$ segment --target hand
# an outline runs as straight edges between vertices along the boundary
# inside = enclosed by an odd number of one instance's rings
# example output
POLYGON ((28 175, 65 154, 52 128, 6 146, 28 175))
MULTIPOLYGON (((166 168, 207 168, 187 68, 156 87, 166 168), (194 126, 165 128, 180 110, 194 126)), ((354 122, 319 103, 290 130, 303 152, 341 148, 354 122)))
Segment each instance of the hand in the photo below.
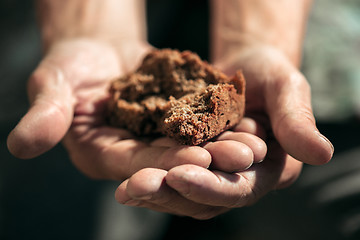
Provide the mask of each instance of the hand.
POLYGON ((151 48, 145 44, 112 46, 105 42, 85 39, 76 39, 57 43, 53 45, 32 75, 28 84, 28 91, 31 107, 27 113, 8 137, 8 146, 10 151, 19 158, 33 158, 52 148, 62 140, 74 164, 83 172, 92 178, 117 179, 124 179, 144 167, 153 167, 166 168, 180 164, 189 162, 207 167, 210 163, 210 157, 207 151, 199 147, 175 147, 171 148, 163 147, 152 147, 148 144, 137 140, 127 131, 110 127, 106 125, 104 118, 105 103, 108 96, 109 81, 129 70, 129 66, 134 68, 142 55, 151 48), (121 48, 126 48, 132 55, 119 55, 121 48), (195 155, 191 160, 186 159, 187 154, 195 155), (168 161, 168 156, 172 156, 172 161, 168 161))
POLYGON ((205 144, 204 148, 211 153, 213 162, 208 169, 192 164, 186 164, 175 167, 167 171, 161 169, 147 168, 141 170, 122 183, 118 188, 115 194, 115 198, 122 204, 133 206, 143 207, 159 211, 201 219, 208 219, 225 212, 234 207, 238 207, 243 206, 255 201, 268 191, 271 186, 266 183, 272 178, 279 177, 275 175, 266 174, 265 171, 271 171, 278 168, 282 168, 282 166, 271 162, 265 163, 271 167, 263 169, 259 169, 266 154, 266 145, 255 134, 261 136, 263 132, 252 119, 245 118, 238 127, 234 129, 236 131, 227 131, 222 134, 212 142, 205 144), (251 167, 244 165, 244 160, 248 159, 247 155, 253 155, 254 163, 251 167), (267 178, 262 183, 265 186, 258 186, 257 179, 263 176, 267 178), (247 130, 247 132, 239 132, 235 129, 240 129, 247 130), (262 190, 257 196, 257 188, 262 190), (246 150, 247 145, 250 149, 246 150))
MULTIPOLYGON (((107 90, 110 80, 137 66, 141 58, 151 47, 145 43, 111 46, 104 42, 85 39, 78 39, 69 41, 59 42, 50 49, 30 79, 28 88, 31 107, 28 112, 8 137, 8 148, 16 156, 22 158, 31 158, 39 155, 50 149, 62 140, 74 164, 84 173, 93 178, 122 180, 129 177, 139 170, 148 167, 163 169, 167 170, 182 164, 192 164, 207 168, 212 161, 213 165, 225 165, 216 160, 212 160, 211 154, 219 154, 215 147, 208 147, 208 150, 197 146, 180 146, 166 138, 155 139, 146 142, 138 140, 128 131, 107 126, 104 117, 104 113, 108 94, 107 90), (124 49, 128 51, 118 51, 124 49)), ((230 142, 230 146, 236 146, 237 151, 242 160, 234 159, 235 163, 228 162, 240 169, 246 168, 259 159, 263 153, 257 154, 254 158, 253 150, 248 146, 244 143, 230 142)))
MULTIPOLYGON (((245 170, 236 169, 231 173, 229 168, 225 169, 218 165, 216 170, 206 169, 192 165, 184 165, 175 167, 168 171, 153 169, 145 169, 133 175, 130 179, 125 181, 118 187, 115 197, 121 203, 150 208, 156 210, 203 219, 211 218, 232 208, 245 206, 254 203, 268 192, 274 189, 287 187, 293 183, 299 175, 302 167, 302 162, 313 164, 324 164, 332 158, 333 148, 331 144, 316 128, 310 102, 310 89, 305 79, 299 72, 280 52, 272 48, 255 46, 247 48, 246 52, 236 53, 228 58, 216 64, 230 75, 239 68, 243 69, 247 83, 247 89, 246 93, 247 103, 246 113, 254 119, 246 118, 235 128, 233 133, 227 132, 219 137, 219 141, 247 132, 251 134, 257 135, 267 141, 268 152, 264 161, 245 170), (146 176, 153 175, 151 180, 146 176), (142 184, 145 180, 148 184, 142 184)), ((223 155, 223 165, 230 158, 223 155)))
MULTIPOLYGON (((247 115, 251 116, 267 129, 268 134, 267 139, 278 142, 283 150, 281 154, 285 156, 284 168, 278 182, 273 184, 278 188, 288 186, 296 179, 300 172, 302 163, 317 165, 324 164, 331 160, 334 149, 330 141, 320 133, 316 127, 315 121, 311 107, 310 87, 303 75, 297 69, 280 51, 275 48, 254 44, 243 48, 239 51, 241 54, 234 53, 223 61, 219 63, 219 67, 229 73, 239 68, 243 69, 245 77, 247 80, 247 115)), ((270 146, 268 149, 270 155, 273 152, 270 146)))

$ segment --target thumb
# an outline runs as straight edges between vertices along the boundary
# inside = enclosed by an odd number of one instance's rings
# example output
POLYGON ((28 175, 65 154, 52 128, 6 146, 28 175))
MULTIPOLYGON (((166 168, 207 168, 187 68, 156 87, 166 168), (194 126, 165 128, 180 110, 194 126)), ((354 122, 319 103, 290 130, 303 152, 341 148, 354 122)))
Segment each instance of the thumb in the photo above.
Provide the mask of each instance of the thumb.
POLYGON ((7 140, 8 149, 15 157, 26 159, 35 157, 49 150, 57 144, 62 139, 69 128, 72 121, 73 113, 73 105, 74 101, 72 95, 71 87, 66 83, 64 74, 61 69, 46 63, 46 58, 43 61, 34 72, 30 78, 28 84, 28 93, 31 106, 29 110, 16 126, 10 133, 7 140))
POLYGON ((269 114, 274 134, 276 138, 285 151, 295 158, 305 163, 316 165, 324 164, 331 160, 334 151, 333 146, 329 140, 318 131, 313 114, 311 106, 310 86, 303 75, 294 69, 285 74, 280 76, 277 80, 270 83, 265 91, 268 99, 266 108, 269 114))

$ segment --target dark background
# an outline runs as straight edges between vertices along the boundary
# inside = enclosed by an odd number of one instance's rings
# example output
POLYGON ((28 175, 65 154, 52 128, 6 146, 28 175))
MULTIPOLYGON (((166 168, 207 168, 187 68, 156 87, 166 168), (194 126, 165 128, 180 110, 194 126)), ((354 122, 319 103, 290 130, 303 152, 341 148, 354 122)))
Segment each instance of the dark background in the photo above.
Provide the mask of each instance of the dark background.
MULTIPOLYGON (((78 172, 71 164, 66 153, 61 145, 38 158, 30 160, 19 160, 9 154, 6 147, 6 137, 28 108, 26 93, 26 80, 41 59, 40 41, 34 15, 32 1, 10 0, 1 0, 0 5, 0 97, 0 232, 0 240, 45 239, 93 239, 99 222, 98 212, 102 191, 110 182, 90 180, 78 172)), ((358 239, 360 221, 354 223, 353 230, 346 236, 342 231, 342 221, 350 214, 358 213, 359 194, 354 194, 345 201, 334 201, 321 204, 313 200, 318 184, 309 184, 306 178, 314 179, 332 171, 341 168, 340 160, 352 164, 358 157, 356 147, 360 146, 358 120, 354 117, 341 122, 319 122, 319 128, 334 144, 336 150, 334 161, 325 167, 305 167, 304 172, 298 183, 288 189, 271 193, 254 206, 236 210, 209 221, 198 221, 187 218, 171 217, 163 234, 164 239, 253 239, 358 239)), ((160 48, 168 47, 183 50, 188 49, 196 52, 204 59, 208 59, 208 1, 169 1, 153 0, 148 6, 149 42, 160 48)), ((340 177, 357 169, 343 170, 340 177)), ((339 175, 330 175, 329 178, 339 178, 339 175)))

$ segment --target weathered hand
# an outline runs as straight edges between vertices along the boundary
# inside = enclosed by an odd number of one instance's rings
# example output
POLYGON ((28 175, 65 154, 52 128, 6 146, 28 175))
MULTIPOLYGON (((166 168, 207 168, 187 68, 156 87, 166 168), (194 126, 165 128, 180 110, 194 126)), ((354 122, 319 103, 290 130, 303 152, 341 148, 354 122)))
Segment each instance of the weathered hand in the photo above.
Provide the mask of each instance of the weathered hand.
POLYGON ((10 134, 8 138, 8 146, 10 151, 19 158, 31 158, 39 155, 50 149, 62 140, 74 164, 87 175, 94 178, 115 179, 120 180, 128 177, 137 171, 145 167, 153 167, 167 169, 181 164, 190 163, 205 167, 209 166, 211 159, 210 154, 204 149, 200 147, 170 146, 157 146, 164 140, 158 139, 151 143, 137 140, 126 130, 113 128, 106 125, 104 112, 108 93, 107 89, 110 80, 135 67, 138 63, 142 55, 151 48, 145 44, 131 44, 124 46, 111 46, 105 42, 83 39, 78 39, 56 43, 48 52, 31 77, 28 84, 28 91, 31 107, 28 112, 10 134), (119 49, 127 49, 119 54, 119 49), (126 55, 122 53, 132 53, 126 55))
POLYGON ((235 165, 238 170, 246 168, 263 156, 254 155, 252 148, 244 143, 229 141, 228 145, 235 148, 235 153, 241 158, 234 158, 224 164, 219 155, 225 154, 229 155, 230 151, 222 152, 217 149, 215 145, 209 145, 205 148, 194 146, 181 146, 166 138, 153 139, 149 141, 142 141, 136 138, 128 131, 107 126, 105 120, 105 108, 108 95, 107 89, 110 80, 135 67, 143 54, 151 48, 147 44, 133 44, 113 47, 103 42, 83 39, 60 42, 51 48, 30 79, 28 91, 31 104, 29 111, 10 134, 8 140, 9 149, 16 156, 23 158, 31 158, 41 154, 50 149, 62 140, 73 162, 82 172, 91 177, 96 178, 122 180, 129 177, 139 170, 148 167, 168 170, 176 166, 184 164, 192 164, 207 168, 210 164, 222 166, 229 170, 235 165), (127 51, 122 51, 118 52, 125 47, 127 51), (122 55, 126 52, 132 54, 122 55))
MULTIPOLYGON (((230 73, 239 68, 243 69, 244 74, 247 80, 247 90, 246 109, 247 115, 255 119, 266 129, 268 141, 277 141, 280 145, 287 159, 284 164, 285 168, 277 185, 278 187, 290 185, 298 177, 301 167, 301 163, 306 163, 315 165, 326 164, 332 157, 333 151, 333 147, 329 140, 324 137, 317 129, 311 106, 311 101, 310 86, 304 77, 294 65, 278 50, 268 46, 255 45, 242 48, 239 54, 235 52, 222 61, 218 63, 219 67, 230 73)), ((272 150, 270 146, 268 150, 271 154, 272 150)))
POLYGON ((227 131, 222 134, 212 142, 207 143, 204 148, 210 152, 212 157, 212 163, 209 168, 206 168, 192 164, 186 164, 175 167, 167 171, 162 169, 148 168, 142 170, 136 173, 120 185, 115 193, 115 197, 120 203, 132 206, 138 206, 179 215, 189 216, 200 219, 207 219, 225 212, 232 208, 247 205, 255 201, 272 188, 273 179, 279 176, 264 173, 283 166, 275 164, 275 163, 267 168, 259 169, 263 164, 269 165, 274 162, 262 163, 266 153, 266 146, 261 139, 253 134, 257 133, 261 135, 262 131, 252 119, 244 119, 238 127, 248 132, 227 131), (251 167, 245 164, 250 155, 254 162, 251 167))
POLYGON ((311 164, 324 164, 332 158, 333 148, 330 142, 317 130, 311 108, 309 85, 299 71, 278 50, 267 47, 255 46, 229 56, 216 64, 230 75, 237 69, 242 69, 247 80, 246 101, 246 114, 252 118, 245 118, 232 132, 228 131, 221 135, 215 143, 221 148, 221 141, 229 138, 234 140, 239 136, 246 136, 246 145, 251 146, 249 139, 257 135, 266 141, 268 151, 264 161, 254 164, 249 168, 242 170, 234 165, 230 165, 228 161, 234 159, 234 155, 225 155, 235 148, 229 148, 221 152, 222 160, 220 165, 214 164, 208 169, 189 164, 178 166, 167 171, 156 169, 145 169, 133 175, 130 179, 123 182, 116 191, 116 198, 119 202, 201 219, 211 218, 232 208, 245 206, 255 202, 271 190, 286 187, 292 184, 300 174, 303 162, 311 164), (144 180, 148 184, 141 184, 144 180))

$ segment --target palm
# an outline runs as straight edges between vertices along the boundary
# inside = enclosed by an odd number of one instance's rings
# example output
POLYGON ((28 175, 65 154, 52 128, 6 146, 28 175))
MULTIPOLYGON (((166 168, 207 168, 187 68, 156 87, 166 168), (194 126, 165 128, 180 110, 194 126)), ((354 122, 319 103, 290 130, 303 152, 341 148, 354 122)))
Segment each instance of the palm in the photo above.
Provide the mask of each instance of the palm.
MULTIPOLYGON (((187 214, 197 218, 208 218, 234 207, 239 207, 253 203, 269 191, 275 188, 288 186, 296 179, 300 172, 302 163, 287 155, 272 134, 273 127, 279 129, 273 121, 277 113, 286 116, 286 112, 282 112, 281 108, 274 112, 276 97, 285 97, 281 95, 275 95, 276 91, 280 91, 280 85, 289 90, 286 82, 289 76, 298 76, 300 79, 290 79, 299 82, 294 87, 298 87, 299 95, 303 95, 301 99, 307 101, 309 97, 304 80, 298 72, 281 54, 277 55, 275 51, 260 49, 250 49, 246 54, 239 54, 229 60, 216 64, 223 70, 231 76, 237 69, 243 69, 247 81, 246 100, 246 113, 249 118, 244 119, 241 123, 233 129, 234 133, 226 133, 217 138, 220 142, 224 140, 225 136, 232 138, 246 132, 257 135, 267 141, 268 151, 266 158, 262 163, 253 165, 248 170, 228 171, 212 171, 192 165, 184 165, 175 167, 168 172, 152 169, 146 169, 135 174, 129 180, 121 184, 117 191, 117 199, 122 203, 152 208, 157 210, 181 214, 187 214), (157 181, 148 179, 148 184, 144 185, 141 180, 149 178, 147 176, 157 176, 157 181), (133 198, 137 201, 128 201, 133 198)), ((226 162, 230 158, 224 157, 222 161, 226 162)), ((280 115, 275 119, 283 119, 280 115)), ((227 150, 234 151, 235 147, 227 150)), ((292 81, 290 85, 296 83, 292 81)), ((225 170, 223 167, 218 169, 225 170)))
MULTIPOLYGON (((134 138, 131 133, 123 129, 112 128, 106 125, 106 102, 108 95, 108 87, 111 80, 129 70, 127 66, 136 66, 137 62, 126 61, 126 65, 121 62, 121 57, 117 53, 116 48, 110 47, 100 42, 77 41, 61 43, 50 50, 47 56, 39 67, 38 73, 45 75, 55 71, 58 75, 56 90, 61 96, 61 103, 54 103, 55 106, 62 106, 61 114, 71 115, 67 122, 72 124, 64 137, 63 142, 74 164, 87 175, 94 178, 117 179, 123 179, 130 176, 137 171, 146 167, 158 167, 164 169, 169 169, 174 166, 184 163, 191 163, 206 167, 210 164, 211 158, 207 151, 199 147, 191 147, 179 146, 175 143, 167 139, 154 139, 150 142, 141 141, 134 138)), ((53 89, 48 82, 42 82, 37 79, 46 79, 47 75, 40 78, 38 74, 30 84, 30 89, 39 89, 39 85, 43 84, 46 88, 53 89)), ((135 46, 134 54, 140 54, 146 51, 148 47, 135 46)), ((54 131, 60 132, 67 128, 66 122, 58 125, 54 131)), ((37 93, 30 90, 30 95, 37 96, 37 93)), ((140 59, 137 55, 129 59, 140 59)))
POLYGON ((326 142, 319 142, 318 134, 316 134, 315 120, 311 108, 310 88, 305 78, 291 62, 278 49, 262 46, 249 46, 249 47, 230 56, 224 61, 218 63, 219 67, 230 74, 237 69, 242 69, 247 80, 246 97, 246 115, 255 119, 260 127, 260 135, 268 142, 268 159, 272 159, 280 167, 277 174, 273 172, 274 176, 278 174, 278 186, 287 186, 294 181, 300 172, 302 162, 313 164, 318 164, 330 160, 329 149, 326 142))
MULTIPOLYGON (((241 171, 247 168, 254 162, 258 162, 263 159, 266 153, 266 147, 260 139, 250 134, 229 131, 221 136, 215 141, 202 147, 194 146, 180 146, 166 138, 153 139, 149 141, 141 141, 135 138, 127 130, 112 128, 106 125, 104 113, 108 96, 107 87, 112 79, 136 67, 138 60, 148 49, 148 45, 134 44, 112 47, 97 41, 75 40, 54 45, 34 73, 29 83, 29 93, 32 107, 9 137, 9 145, 17 155, 26 158, 38 155, 48 150, 62 139, 74 164, 87 175, 94 178, 119 179, 131 178, 121 184, 116 198, 121 202, 128 201, 128 194, 133 196, 153 195, 155 199, 144 206, 152 209, 194 216, 199 212, 205 213, 207 217, 221 213, 227 209, 229 198, 239 199, 239 194, 246 196, 239 205, 246 204, 252 196, 253 184, 257 178, 249 180, 244 191, 237 191, 238 182, 251 177, 254 168, 249 168, 250 176, 208 171, 210 163, 212 168, 228 172, 241 171), (201 188, 194 197, 181 197, 182 191, 173 184, 179 181, 190 181, 189 185, 196 189, 201 188), (222 199, 222 203, 208 202, 209 198, 214 199, 222 199), (221 182, 215 182, 221 178, 221 174, 229 180, 221 182), (194 176, 184 179, 186 175, 192 174, 188 167, 193 170, 194 176), (208 177, 213 178, 208 182, 197 183, 208 177), (133 53, 121 56, 124 52, 133 53), (20 149, 31 149, 24 152, 20 149), (213 207, 213 205, 226 207, 213 207), (228 196, 211 198, 217 196, 228 196)), ((269 186, 261 192, 267 192, 269 186)))

